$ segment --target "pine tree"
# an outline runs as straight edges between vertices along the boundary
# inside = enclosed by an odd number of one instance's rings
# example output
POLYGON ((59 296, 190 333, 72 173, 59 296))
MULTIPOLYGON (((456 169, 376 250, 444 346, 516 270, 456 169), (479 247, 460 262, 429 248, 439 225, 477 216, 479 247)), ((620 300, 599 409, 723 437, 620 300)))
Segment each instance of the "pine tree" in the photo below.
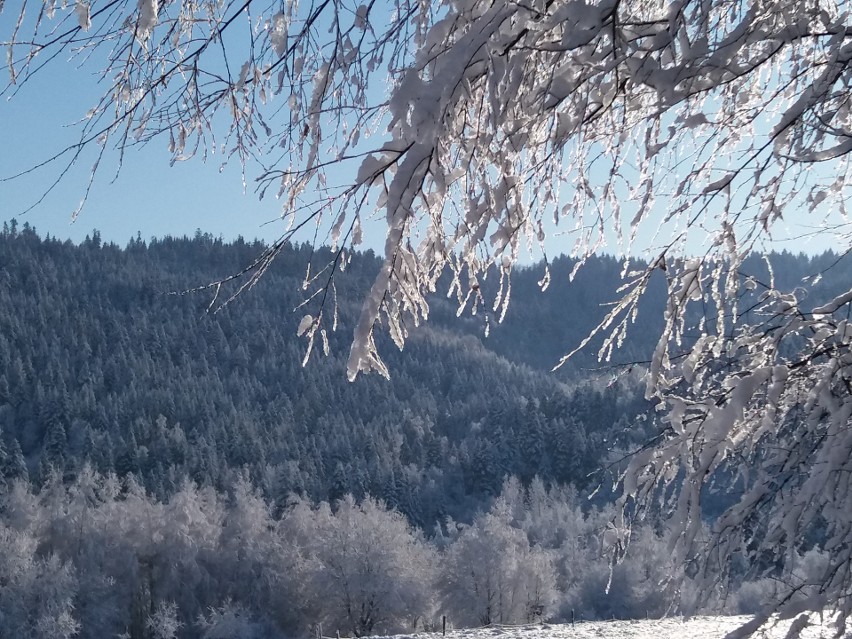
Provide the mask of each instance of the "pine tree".
POLYGON ((27 465, 19 443, 17 439, 13 439, 7 454, 8 464, 3 470, 3 475, 8 480, 21 480, 25 482, 29 482, 29 474, 27 465))
POLYGON ((12 397, 10 388, 9 383, 7 379, 5 374, 0 373, 0 405, 7 403, 11 403, 12 397))
POLYGON ((11 459, 4 442, 2 430, 0 430, 0 492, 4 491, 8 483, 9 477, 7 476, 10 472, 11 459))
POLYGON ((60 472, 64 471, 67 451, 67 436, 62 421, 58 420, 54 420, 49 424, 41 457, 41 462, 46 469, 53 469, 60 472))

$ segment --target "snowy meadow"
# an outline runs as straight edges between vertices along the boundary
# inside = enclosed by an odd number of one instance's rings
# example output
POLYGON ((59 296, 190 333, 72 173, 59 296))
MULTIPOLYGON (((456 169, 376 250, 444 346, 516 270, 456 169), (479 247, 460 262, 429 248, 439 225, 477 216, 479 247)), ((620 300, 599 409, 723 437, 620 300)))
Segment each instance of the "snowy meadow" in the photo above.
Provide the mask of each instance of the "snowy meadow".
MULTIPOLYGON (((504 626, 448 631, 446 635, 449 639, 683 639, 722 639, 751 620, 750 616, 699 616, 690 618, 677 617, 654 620, 623 620, 584 622, 573 624, 544 624, 517 626, 504 626)), ((802 630, 801 639, 815 639, 834 636, 835 630, 827 618, 822 623, 818 620, 802 630)), ((780 639, 786 636, 792 626, 790 621, 781 621, 767 627, 761 635, 767 639, 780 639)), ((439 636, 435 634, 397 635, 391 639, 425 639, 439 636)))

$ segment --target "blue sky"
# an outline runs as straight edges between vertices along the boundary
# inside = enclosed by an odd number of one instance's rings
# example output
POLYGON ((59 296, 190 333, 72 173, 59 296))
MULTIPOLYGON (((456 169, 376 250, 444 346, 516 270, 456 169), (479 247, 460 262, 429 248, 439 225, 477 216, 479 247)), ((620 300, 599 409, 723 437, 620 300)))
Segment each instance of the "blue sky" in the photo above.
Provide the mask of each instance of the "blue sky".
MULTIPOLYGON (((97 65, 79 66, 81 58, 70 61, 59 58, 52 61, 10 97, 0 96, 0 222, 15 218, 36 227, 40 233, 80 242, 96 228, 104 239, 123 245, 138 233, 143 237, 194 234, 197 228, 230 241, 238 236, 274 241, 285 232, 285 222, 280 219, 281 203, 269 195, 262 203, 253 189, 254 174, 248 169, 244 186, 239 161, 231 161, 222 169, 223 156, 213 154, 206 163, 197 158, 171 166, 167 137, 161 136, 145 146, 133 149, 125 155, 120 173, 115 177, 118 155, 107 152, 81 215, 73 222, 72 217, 84 194, 97 149, 94 144, 42 203, 28 211, 68 163, 64 158, 37 171, 12 180, 2 180, 37 165, 78 139, 79 129, 72 124, 81 120, 105 90, 97 81, 97 65)), ((362 248, 383 249, 385 228, 382 220, 363 221, 364 241, 362 248)), ((0 42, 9 39, 19 8, 8 6, 0 15, 0 42)), ((314 232, 313 226, 295 238, 300 241, 312 241, 314 232)), ((0 91, 7 84, 8 75, 0 76, 0 91)))
MULTIPOLYGON (((214 155, 205 163, 195 159, 170 167, 166 137, 126 154, 122 171, 113 182, 116 154, 106 156, 82 214, 72 224, 71 217, 84 193, 88 175, 95 157, 93 146, 42 204, 23 214, 41 195, 64 166, 63 160, 14 180, 0 182, 0 221, 15 217, 22 223, 27 221, 41 232, 78 242, 97 228, 104 239, 122 245, 139 232, 146 239, 155 236, 192 234, 198 229, 226 239, 256 237, 269 241, 279 238, 285 225, 279 218, 280 203, 271 196, 260 202, 252 187, 253 176, 249 171, 245 194, 238 162, 232 162, 220 172, 222 158, 214 155)), ((77 130, 71 125, 85 115, 100 93, 91 68, 79 68, 57 59, 10 99, 0 99, 0 179, 30 168, 76 140, 77 130)), ((834 246, 831 237, 805 243, 791 240, 775 243, 775 247, 796 251, 818 252, 834 246)), ((365 222, 365 247, 380 251, 384 243, 384 222, 380 219, 365 222)), ((791 225, 790 236, 795 236, 807 229, 808 217, 797 213, 785 222, 791 225)), ((565 238, 552 238, 547 244, 550 255, 559 251, 565 238)), ((313 234, 308 232, 297 239, 310 240, 313 234)), ((2 13, 0 20, 9 21, 11 13, 2 13)))
MULTIPOLYGON (((237 163, 232 163, 220 173, 221 157, 213 156, 206 164, 196 159, 170 166, 166 139, 157 139, 145 148, 135 149, 125 157, 123 169, 113 182, 117 157, 113 153, 106 158, 82 214, 72 223, 72 215, 82 197, 94 157, 92 148, 42 204, 25 214, 21 213, 35 202, 64 166, 62 160, 33 173, 11 181, 0 182, 0 219, 18 218, 21 223, 27 221, 42 232, 79 241, 96 227, 105 239, 122 244, 140 232, 145 239, 152 236, 193 234, 197 228, 230 239, 240 235, 271 240, 279 236, 283 227, 278 217, 280 205, 272 198, 261 203, 253 192, 243 193, 242 177, 237 163)), ((39 163, 77 139, 75 129, 70 125, 86 113, 97 94, 90 72, 60 64, 52 66, 42 78, 37 76, 15 96, 0 103, 0 178, 12 175, 39 163)))

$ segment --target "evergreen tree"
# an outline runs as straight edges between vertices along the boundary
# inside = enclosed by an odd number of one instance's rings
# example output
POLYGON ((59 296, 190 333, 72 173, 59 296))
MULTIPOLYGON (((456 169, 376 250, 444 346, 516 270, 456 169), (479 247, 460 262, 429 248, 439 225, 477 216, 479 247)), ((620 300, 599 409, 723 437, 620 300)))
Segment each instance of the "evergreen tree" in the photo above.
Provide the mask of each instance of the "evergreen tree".
POLYGON ((50 422, 48 426, 40 463, 44 468, 53 469, 61 473, 65 467, 65 460, 68 443, 65 429, 61 420, 57 419, 50 422))
POLYGON ((7 453, 7 462, 2 470, 2 474, 7 481, 16 480, 29 481, 29 474, 27 465, 19 443, 17 439, 13 439, 10 447, 7 453))
POLYGON ((0 430, 0 492, 6 489, 11 473, 11 458, 3 440, 2 430, 0 430))

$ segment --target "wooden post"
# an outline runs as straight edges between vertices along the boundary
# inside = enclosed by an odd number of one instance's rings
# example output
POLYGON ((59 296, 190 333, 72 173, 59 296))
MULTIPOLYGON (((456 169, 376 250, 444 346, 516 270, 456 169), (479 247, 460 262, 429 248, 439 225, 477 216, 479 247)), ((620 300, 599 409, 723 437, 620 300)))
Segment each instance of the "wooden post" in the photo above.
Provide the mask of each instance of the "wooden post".
POLYGON ((575 611, 572 607, 571 612, 571 621, 572 629, 574 628, 575 624, 575 611))
POLYGON ((337 639, 340 639, 340 633, 339 628, 336 632, 336 635, 337 639))
POLYGON ((446 615, 442 615, 442 635, 446 637, 446 619, 447 621, 446 615))

